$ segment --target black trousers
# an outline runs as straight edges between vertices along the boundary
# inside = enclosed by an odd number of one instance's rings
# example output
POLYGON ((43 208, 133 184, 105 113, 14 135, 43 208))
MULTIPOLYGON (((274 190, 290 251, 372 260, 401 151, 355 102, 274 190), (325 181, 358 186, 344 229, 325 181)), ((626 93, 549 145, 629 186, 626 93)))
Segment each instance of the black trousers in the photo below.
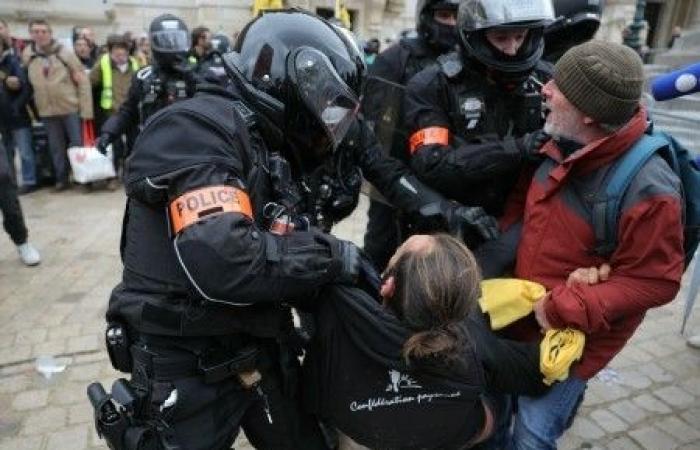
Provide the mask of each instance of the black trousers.
MULTIPOLYGON (((241 427, 252 445, 258 449, 328 449, 315 418, 302 413, 296 392, 290 392, 282 373, 290 370, 298 372, 298 367, 288 367, 283 371, 276 360, 268 367, 259 369, 262 377, 258 387, 248 389, 239 384, 238 377, 233 376, 214 383, 206 383, 203 375, 177 376, 165 376, 153 373, 135 360, 131 382, 139 390, 147 390, 149 399, 148 418, 167 423, 168 442, 182 449, 195 450, 230 449, 241 427), (174 405, 160 409, 164 401, 173 390, 177 390, 177 399, 174 405)), ((150 341, 141 340, 135 345, 146 349, 163 364, 193 356, 191 352, 182 348, 183 343, 187 346, 186 338, 180 338, 179 348, 154 344, 150 341)), ((193 337, 193 342, 202 340, 193 337)))
POLYGON ((24 220, 17 193, 17 189, 11 169, 8 155, 5 146, 0 141, 0 209, 3 219, 3 226, 13 242, 17 245, 24 244, 27 240, 28 232, 24 220))
POLYGON ((396 212, 394 208, 379 201, 371 200, 368 212, 368 221, 366 231, 364 237, 364 244, 363 249, 378 270, 383 271, 392 255, 401 243, 398 221, 396 216, 396 212))

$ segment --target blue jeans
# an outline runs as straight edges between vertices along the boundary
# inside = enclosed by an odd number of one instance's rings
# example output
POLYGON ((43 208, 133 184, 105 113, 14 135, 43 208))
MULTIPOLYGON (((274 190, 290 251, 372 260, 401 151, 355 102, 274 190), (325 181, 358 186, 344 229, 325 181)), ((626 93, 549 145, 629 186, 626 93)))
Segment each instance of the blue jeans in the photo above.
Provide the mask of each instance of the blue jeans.
POLYGON ((25 127, 12 130, 6 129, 2 129, 0 132, 2 134, 12 169, 14 169, 14 162, 15 146, 18 148, 21 162, 22 182, 22 186, 33 186, 37 184, 36 175, 36 165, 34 151, 32 145, 31 127, 25 127))
POLYGON ((584 396, 587 381, 571 377, 565 381, 555 383, 547 393, 540 397, 529 397, 523 396, 517 397, 517 414, 515 415, 512 435, 506 448, 510 450, 556 450, 556 441, 571 425, 584 396))
POLYGON ((47 129, 48 144, 50 149, 57 182, 67 182, 69 177, 69 165, 67 157, 67 148, 74 146, 82 146, 82 139, 81 120, 77 113, 72 113, 67 115, 46 117, 41 118, 47 129), (68 143, 66 143, 66 135, 68 138, 68 143))

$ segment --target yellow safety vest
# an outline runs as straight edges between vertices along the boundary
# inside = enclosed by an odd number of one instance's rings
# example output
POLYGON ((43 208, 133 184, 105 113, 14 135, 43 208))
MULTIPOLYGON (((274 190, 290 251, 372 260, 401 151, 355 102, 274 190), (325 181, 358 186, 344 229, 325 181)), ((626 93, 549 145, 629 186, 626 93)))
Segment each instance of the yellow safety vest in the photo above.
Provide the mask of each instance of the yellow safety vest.
MULTIPOLYGON (((108 53, 103 55, 100 60, 100 65, 102 73, 102 89, 100 103, 101 109, 108 110, 112 109, 113 103, 112 74, 111 60, 108 53)), ((139 68, 138 63, 135 58, 129 57, 132 69, 135 73, 139 68)))

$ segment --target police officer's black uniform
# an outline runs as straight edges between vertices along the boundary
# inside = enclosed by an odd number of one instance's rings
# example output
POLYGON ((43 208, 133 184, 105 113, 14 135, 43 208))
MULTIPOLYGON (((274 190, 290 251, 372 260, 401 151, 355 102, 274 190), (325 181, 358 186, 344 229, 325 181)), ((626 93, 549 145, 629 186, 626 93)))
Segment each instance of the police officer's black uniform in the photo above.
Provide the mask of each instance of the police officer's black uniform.
MULTIPOLYGON (((362 108, 366 119, 371 122, 375 132, 386 153, 403 161, 408 162, 407 142, 409 133, 404 126, 403 98, 406 83, 417 73, 436 61, 438 56, 456 48, 458 37, 454 26, 444 25, 434 20, 433 15, 435 10, 452 10, 456 13, 458 2, 454 0, 421 0, 417 3, 416 14, 418 36, 402 38, 399 43, 390 47, 378 55, 370 67, 364 93, 362 108)), ((401 242, 401 227, 397 221, 395 208, 373 197, 370 201, 367 227, 364 239, 364 250, 377 267, 381 268, 385 267, 390 257, 401 242)))
MULTIPOLYGON (((448 197, 465 204, 482 206, 488 213, 497 217, 502 214, 505 200, 517 178, 523 162, 537 146, 539 134, 532 134, 543 126, 540 89, 550 76, 550 66, 540 61, 543 49, 542 30, 552 16, 550 0, 536 1, 532 8, 521 8, 518 0, 471 0, 460 4, 457 24, 461 45, 461 50, 438 58, 439 63, 419 73, 408 84, 405 103, 407 126, 413 133, 409 142, 412 168, 419 178, 448 197), (528 28, 527 36, 517 55, 510 58, 491 46, 484 36, 487 28, 528 28), (503 11, 510 11, 504 18, 503 11)), ((472 238, 466 242, 473 249, 481 240, 472 238)))
MULTIPOLYGON (((331 159, 338 173, 344 172, 328 154, 352 128, 354 137, 342 146, 360 150, 355 141, 372 137, 355 117, 358 105, 357 94, 363 67, 359 52, 330 25, 307 13, 293 10, 265 14, 252 22, 242 31, 236 50, 224 58, 234 83, 227 88, 203 85, 193 99, 177 103, 153 116, 147 123, 127 164, 126 189, 128 199, 122 236, 123 280, 113 291, 107 315, 109 349, 116 368, 132 374, 131 383, 139 406, 128 428, 132 433, 112 439, 118 442, 154 442, 174 448, 193 449, 229 448, 240 425, 256 448, 318 448, 324 445, 315 425, 300 414, 295 401, 297 369, 296 354, 290 350, 292 326, 289 305, 323 300, 315 298, 316 289, 328 283, 356 280, 360 260, 356 247, 320 231, 312 225, 324 221, 326 207, 334 212, 333 187, 324 181, 324 165, 331 159), (116 337, 128 336, 133 343, 130 347, 116 337)), ((386 193, 398 204, 419 206, 427 198, 420 184, 368 155, 354 158, 375 174, 387 173, 376 184, 395 187, 386 193)), ((453 208, 453 218, 468 222, 466 215, 453 208)), ((437 216, 447 210, 439 205, 437 216)))
POLYGON ((97 148, 103 150, 111 142, 123 134, 127 133, 127 148, 131 148, 136 135, 153 114, 172 103, 192 97, 198 79, 186 61, 186 53, 189 47, 189 34, 183 21, 173 15, 165 14, 154 19, 150 26, 149 35, 154 62, 152 65, 141 68, 132 78, 127 97, 118 111, 107 120, 101 128, 97 148))

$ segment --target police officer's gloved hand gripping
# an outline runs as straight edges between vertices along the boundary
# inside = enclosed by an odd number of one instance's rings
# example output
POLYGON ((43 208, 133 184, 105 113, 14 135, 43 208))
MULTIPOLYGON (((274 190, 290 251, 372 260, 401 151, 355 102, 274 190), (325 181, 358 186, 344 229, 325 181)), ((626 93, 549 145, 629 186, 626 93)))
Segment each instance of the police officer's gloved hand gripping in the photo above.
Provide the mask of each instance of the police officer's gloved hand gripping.
POLYGON ((525 134, 524 136, 516 140, 516 145, 520 151, 524 161, 535 162, 541 162, 543 157, 540 153, 540 149, 544 146, 543 145, 552 137, 542 130, 538 130, 533 132, 525 134))
POLYGON ((104 131, 95 142, 95 147, 101 154, 106 155, 107 151, 107 147, 115 140, 113 135, 104 131))
POLYGON ((462 239, 469 230, 476 232, 479 236, 485 240, 490 240, 498 238, 499 234, 498 224, 495 218, 486 213, 484 209, 480 207, 469 207, 461 205, 457 203, 446 201, 442 201, 429 204, 420 208, 419 213, 422 218, 426 219, 435 218, 439 221, 444 220, 448 232, 462 239))

